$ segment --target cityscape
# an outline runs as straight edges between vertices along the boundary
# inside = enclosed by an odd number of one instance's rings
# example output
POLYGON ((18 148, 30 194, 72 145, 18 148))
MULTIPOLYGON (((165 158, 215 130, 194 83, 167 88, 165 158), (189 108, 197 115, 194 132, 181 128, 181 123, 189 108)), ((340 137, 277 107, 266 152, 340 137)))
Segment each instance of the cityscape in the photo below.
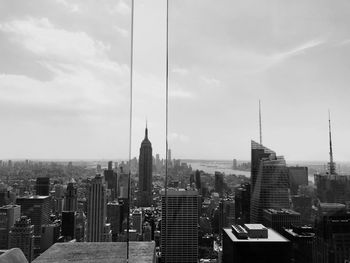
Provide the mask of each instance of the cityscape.
POLYGON ((313 0, 303 2, 208 0, 37 0, 28 2, 0 0, 0 119, 2 125, 0 155, 0 263, 58 263, 62 262, 101 263, 350 263, 350 165, 348 139, 350 128, 347 118, 349 107, 350 6, 346 0, 335 3, 313 0))
MULTIPOLYGON (((326 170, 314 173, 314 181, 309 181, 309 166, 288 166, 284 158, 258 142, 251 141, 251 162, 241 162, 234 158, 228 168, 239 173, 230 175, 219 171, 212 174, 202 170, 194 170, 189 163, 172 157, 170 148, 168 163, 157 154, 152 156, 152 131, 146 127, 144 137, 140 146, 139 158, 134 157, 131 161, 72 162, 18 161, 1 161, 0 216, 1 250, 20 248, 28 262, 52 262, 53 257, 58 262, 66 260, 78 251, 85 249, 82 245, 91 242, 106 242, 120 244, 130 243, 134 245, 147 243, 148 262, 256 262, 348 262, 350 254, 350 175, 338 174, 333 159, 330 129, 330 159, 326 170), (168 187, 166 195, 164 189, 166 166, 168 170, 168 187), (64 247, 65 251, 55 248, 68 243, 72 244, 72 248, 64 247), (250 176, 243 175, 250 169, 250 176), (74 243, 82 243, 76 248, 74 243)), ((206 165, 210 168, 216 164, 208 161, 206 165)))

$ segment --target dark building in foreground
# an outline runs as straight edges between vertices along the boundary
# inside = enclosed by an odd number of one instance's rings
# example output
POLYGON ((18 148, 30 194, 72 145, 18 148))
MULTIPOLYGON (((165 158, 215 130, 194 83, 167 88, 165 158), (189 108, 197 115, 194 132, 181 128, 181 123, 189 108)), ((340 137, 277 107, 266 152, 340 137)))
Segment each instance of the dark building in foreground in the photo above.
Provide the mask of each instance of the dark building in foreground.
POLYGON ((313 246, 315 238, 315 232, 312 227, 304 226, 294 226, 291 228, 285 229, 284 235, 287 239, 291 241, 292 245, 292 262, 299 263, 309 263, 313 262, 313 246))
POLYGON ((145 133, 145 137, 141 144, 139 159, 139 190, 138 195, 139 193, 138 200, 139 206, 144 207, 151 207, 153 198, 152 193, 152 165, 153 167, 152 160, 152 147, 151 143, 148 138, 148 129, 146 126, 145 133))
POLYGON ((183 262, 190 263, 198 263, 198 192, 193 190, 179 190, 169 189, 167 192, 167 208, 166 205, 165 191, 162 191, 162 212, 161 235, 161 244, 162 262, 171 263, 179 263, 183 262))
POLYGON ((7 249, 9 245, 9 239, 8 241, 9 236, 9 232, 12 226, 15 224, 16 220, 20 218, 20 206, 16 205, 8 205, 0 207, 0 249, 7 249))
POLYGON ((9 247, 12 248, 20 248, 23 252, 29 262, 31 262, 34 258, 34 225, 31 224, 31 219, 25 216, 23 216, 17 220, 15 224, 11 229, 10 233, 9 234, 9 247))
POLYGON ((321 203, 318 208, 318 214, 315 225, 316 235, 314 253, 314 262, 321 263, 343 263, 350 259, 350 213, 346 213, 345 205, 333 203, 321 203))
POLYGON ((234 225, 230 228, 223 228, 223 263, 246 263, 250 262, 269 263, 290 263, 291 257, 291 245, 290 241, 271 229, 267 228, 260 224, 247 224, 243 225, 234 225))
POLYGON ((21 206, 21 214, 26 216, 30 218, 31 222, 34 226, 34 254, 37 255, 40 253, 41 230, 42 226, 50 223, 50 219, 51 197, 47 196, 29 196, 27 197, 21 197, 17 198, 16 203, 21 206))

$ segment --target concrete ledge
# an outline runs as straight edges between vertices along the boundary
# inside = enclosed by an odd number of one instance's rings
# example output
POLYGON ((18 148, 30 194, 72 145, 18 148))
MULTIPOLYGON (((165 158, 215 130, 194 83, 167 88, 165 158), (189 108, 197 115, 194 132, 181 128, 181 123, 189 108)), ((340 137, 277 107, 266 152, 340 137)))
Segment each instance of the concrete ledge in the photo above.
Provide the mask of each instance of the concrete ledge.
MULTIPOLYGON (((32 263, 69 263, 73 262, 86 263, 122 263, 126 262, 126 252, 127 246, 126 242, 103 242, 99 243, 93 242, 77 242, 73 243, 56 243, 36 259, 32 263)), ((138 263, 155 263, 155 242, 130 242, 130 258, 129 262, 138 263)))
POLYGON ((9 250, 0 250, 0 263, 28 263, 27 259, 26 258, 21 249, 17 248, 13 248, 9 250))

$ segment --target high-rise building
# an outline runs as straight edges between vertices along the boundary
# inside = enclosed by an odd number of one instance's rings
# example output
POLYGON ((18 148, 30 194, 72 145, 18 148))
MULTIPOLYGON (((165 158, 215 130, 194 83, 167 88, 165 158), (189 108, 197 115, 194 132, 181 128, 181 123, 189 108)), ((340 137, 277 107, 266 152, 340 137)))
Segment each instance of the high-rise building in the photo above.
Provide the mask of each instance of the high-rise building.
POLYGON ((65 195, 64 206, 64 211, 77 211, 77 191, 77 187, 75 182, 73 178, 72 178, 70 182, 68 183, 65 195))
POLYGON ((51 197, 47 196, 26 196, 17 198, 16 203, 21 206, 21 214, 26 216, 30 218, 31 222, 34 226, 34 252, 36 256, 40 253, 40 249, 41 229, 42 225, 50 224, 50 217, 51 197))
POLYGON ((250 221, 250 206, 251 198, 250 183, 242 183, 240 187, 235 190, 235 219, 237 223, 242 224, 249 223, 250 221))
POLYGON ((293 210, 301 214, 301 223, 305 225, 311 224, 312 223, 311 220, 312 202, 312 198, 310 196, 302 195, 293 195, 292 198, 292 202, 293 210))
POLYGON ((284 232, 284 228, 292 228, 292 226, 300 226, 301 224, 300 213, 294 211, 290 209, 264 209, 263 212, 263 216, 264 224, 265 226, 273 229, 281 234, 285 233, 284 232))
POLYGON ((308 167, 303 167, 297 166, 293 167, 289 166, 288 169, 289 178, 291 194, 293 195, 297 195, 298 193, 299 186, 304 185, 308 185, 308 167))
POLYGON ((104 179, 99 173, 91 181, 89 185, 88 192, 88 205, 87 212, 88 214, 87 219, 88 223, 87 242, 103 242, 103 237, 106 215, 106 206, 107 202, 106 197, 106 188, 105 184, 104 179))
POLYGON ((254 176, 251 177, 252 188, 253 188, 251 200, 251 209, 250 218, 252 223, 263 223, 263 210, 270 208, 278 209, 283 208, 290 208, 288 168, 286 167, 286 163, 283 157, 277 156, 273 151, 269 150, 263 146, 252 141, 252 171, 254 176), (255 155, 260 156, 258 159, 255 155), (256 161, 258 165, 254 164, 256 161))
POLYGON ((122 168, 121 171, 118 176, 118 195, 117 193, 118 198, 120 198, 126 200, 128 199, 128 190, 129 178, 129 174, 123 172, 122 168))
POLYGON ((152 147, 151 143, 148 138, 148 129, 146 126, 145 133, 145 137, 141 144, 139 160, 139 195, 138 200, 139 206, 144 207, 150 207, 152 204, 152 198, 153 200, 152 193, 152 147))
POLYGON ((315 184, 317 188, 317 198, 323 203, 340 203, 345 204, 345 202, 350 200, 350 175, 340 174, 336 173, 336 165, 333 159, 332 139, 331 132, 331 126, 330 115, 329 117, 329 143, 330 151, 329 149, 330 160, 328 164, 328 168, 327 172, 319 174, 315 174, 314 177, 315 184))
POLYGON ((234 225, 230 228, 223 228, 223 263, 243 263, 248 262, 271 263, 290 263, 291 255, 290 250, 291 246, 290 241, 271 229, 267 228, 260 224, 247 224, 243 225, 234 225))
POLYGON ((117 182, 117 174, 113 169, 113 165, 112 161, 109 161, 108 164, 108 169, 106 170, 104 170, 104 174, 105 180, 107 184, 107 189, 109 189, 111 193, 110 194, 110 201, 116 200, 114 199, 117 198, 118 185, 117 182))
POLYGON ((318 198, 321 202, 334 203, 341 203, 345 204, 345 202, 350 200, 350 175, 331 174, 327 173, 323 173, 319 174, 315 174, 314 177, 315 184, 317 188, 316 193, 318 198))
POLYGON ((43 196, 49 196, 50 186, 50 178, 48 177, 38 177, 36 180, 36 195, 43 196))
POLYGON ((313 253, 315 234, 313 227, 303 226, 294 226, 285 230, 284 236, 292 242, 292 262, 299 263, 308 263, 313 262, 313 253))
POLYGON ((113 241, 115 241, 119 233, 121 233, 122 215, 122 206, 116 201, 112 201, 114 202, 108 202, 107 207, 107 222, 111 224, 112 236, 113 241))
POLYGON ((215 192, 217 192, 221 198, 222 196, 223 198, 224 186, 224 174, 220 172, 217 172, 216 170, 215 175, 215 192))
POLYGON ((67 241, 71 240, 75 238, 76 224, 76 212, 74 211, 63 211, 62 214, 62 221, 61 234, 64 236, 67 241))
POLYGON ((41 231, 41 237, 40 241, 41 241, 40 245, 41 253, 43 253, 45 251, 55 243, 57 242, 60 236, 60 227, 61 229, 60 221, 55 221, 55 222, 48 224, 42 226, 41 231))
POLYGON ((77 213, 76 220, 76 224, 75 237, 78 242, 83 242, 86 240, 87 230, 87 220, 85 215, 83 211, 78 211, 77 213))
POLYGON ((275 152, 252 140, 251 143, 251 193, 255 192, 254 191, 255 185, 259 171, 260 167, 260 163, 261 159, 266 158, 267 158, 272 154, 276 155, 276 153, 275 152))
POLYGON ((143 215, 143 214, 142 210, 134 210, 132 214, 133 229, 135 229, 137 234, 142 234, 143 215))
POLYGON ((25 216, 23 216, 18 219, 17 220, 14 226, 12 226, 9 235, 9 248, 20 248, 26 257, 29 262, 31 262, 34 258, 34 225, 31 224, 31 219, 25 216))
POLYGON ((196 170, 195 175, 195 179, 196 187, 198 191, 198 193, 201 193, 201 175, 199 170, 196 170))
POLYGON ((350 214, 346 212, 345 204, 327 203, 321 203, 318 208, 318 215, 316 219, 315 226, 316 234, 314 254, 314 262, 321 263, 340 263, 347 262, 350 258, 350 214))
POLYGON ((9 245, 9 232, 12 226, 15 224, 16 220, 20 218, 20 210, 21 210, 19 205, 8 205, 0 207, 0 249, 7 249, 9 245))
POLYGON ((223 227, 229 227, 233 224, 235 223, 235 201, 230 199, 223 199, 225 200, 221 200, 219 204, 220 220, 220 232, 223 227))
POLYGON ((181 189, 179 190, 169 189, 167 192, 167 197, 166 199, 164 189, 161 194, 162 198, 162 212, 161 235, 161 242, 162 262, 173 263, 177 262, 196 263, 198 260, 198 192, 193 190, 185 190, 181 189))

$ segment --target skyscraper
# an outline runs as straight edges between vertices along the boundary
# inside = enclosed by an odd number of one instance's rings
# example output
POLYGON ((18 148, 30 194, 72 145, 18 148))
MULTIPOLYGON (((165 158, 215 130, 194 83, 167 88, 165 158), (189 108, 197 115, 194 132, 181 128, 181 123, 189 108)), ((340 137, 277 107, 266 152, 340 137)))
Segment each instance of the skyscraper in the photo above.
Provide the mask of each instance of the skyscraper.
POLYGON ((235 190, 235 218, 236 222, 242 224, 251 222, 250 221, 250 204, 251 198, 250 183, 242 183, 240 187, 235 190))
POLYGON ((345 204, 345 202, 350 200, 350 175, 340 174, 336 173, 335 164, 333 157, 332 139, 331 132, 331 127, 330 116, 329 118, 329 150, 330 160, 328 164, 328 171, 320 174, 315 174, 314 177, 315 184, 317 187, 317 197, 321 202, 334 203, 341 203, 345 204))
POLYGON ((347 262, 350 257, 350 214, 346 212, 345 205, 333 203, 321 203, 318 208, 318 215, 315 222, 316 235, 314 255, 314 262, 320 263, 341 262, 347 262))
POLYGON ((148 129, 146 125, 145 133, 145 137, 141 144, 139 160, 139 196, 138 200, 139 202, 139 206, 143 207, 147 207, 151 206, 152 202, 152 147, 151 143, 148 138, 148 129))
POLYGON ((289 188, 288 169, 286 166, 286 162, 282 156, 278 156, 272 151, 259 144, 252 141, 252 174, 251 181, 253 190, 251 200, 251 223, 263 223, 263 209, 272 208, 278 209, 283 208, 290 208, 289 201, 289 188))
POLYGON ((50 224, 50 218, 51 197, 47 196, 29 196, 27 197, 21 197, 17 198, 16 203, 21 206, 21 214, 26 216, 30 218, 31 222, 34 226, 34 251, 35 255, 39 255, 41 248, 40 250, 41 229, 42 225, 50 224))
POLYGON ((199 170, 196 170, 195 175, 195 179, 196 187, 198 191, 198 193, 201 193, 201 175, 199 170))
POLYGON ((98 173, 91 181, 89 186, 88 193, 88 207, 87 211, 88 229, 87 236, 88 242, 101 242, 103 239, 103 235, 105 223, 106 213, 106 187, 104 182, 104 178, 98 173))
POLYGON ((178 263, 182 262, 191 263, 196 263, 198 259, 198 192, 193 190, 185 190, 181 189, 179 190, 169 189, 167 192, 167 209, 166 204, 165 192, 162 190, 162 212, 161 235, 161 242, 162 262, 173 263, 178 263))
POLYGON ((50 180, 50 178, 48 177, 38 177, 36 180, 36 195, 45 196, 49 196, 50 180))
POLYGON ((11 229, 9 235, 9 247, 12 248, 20 248, 23 252, 29 262, 31 262, 34 258, 34 225, 31 224, 31 219, 25 216, 23 216, 17 220, 15 224, 11 229))
POLYGON ((114 199, 117 198, 117 174, 113 169, 112 161, 109 161, 108 164, 108 169, 106 170, 104 170, 104 174, 105 180, 107 184, 107 189, 109 189, 111 193, 110 196, 110 201, 116 200, 114 199))
POLYGON ((64 210, 65 211, 77 211, 77 189, 76 184, 73 178, 72 178, 70 182, 68 184, 65 195, 64 210))
POLYGON ((308 167, 302 167, 298 166, 292 167, 289 166, 288 168, 290 185, 291 194, 293 195, 297 195, 299 186, 304 185, 308 185, 308 167))
POLYGON ((260 161, 262 158, 266 158, 270 156, 271 154, 275 154, 275 152, 254 141, 251 141, 251 192, 253 193, 260 165, 260 161))
POLYGON ((12 226, 15 224, 16 220, 20 218, 20 210, 21 210, 19 205, 5 205, 7 206, 0 207, 0 249, 7 249, 9 244, 9 232, 12 226))
POLYGON ((217 172, 216 170, 215 175, 215 192, 217 192, 221 198, 222 196, 223 198, 224 184, 224 174, 220 172, 217 172))

